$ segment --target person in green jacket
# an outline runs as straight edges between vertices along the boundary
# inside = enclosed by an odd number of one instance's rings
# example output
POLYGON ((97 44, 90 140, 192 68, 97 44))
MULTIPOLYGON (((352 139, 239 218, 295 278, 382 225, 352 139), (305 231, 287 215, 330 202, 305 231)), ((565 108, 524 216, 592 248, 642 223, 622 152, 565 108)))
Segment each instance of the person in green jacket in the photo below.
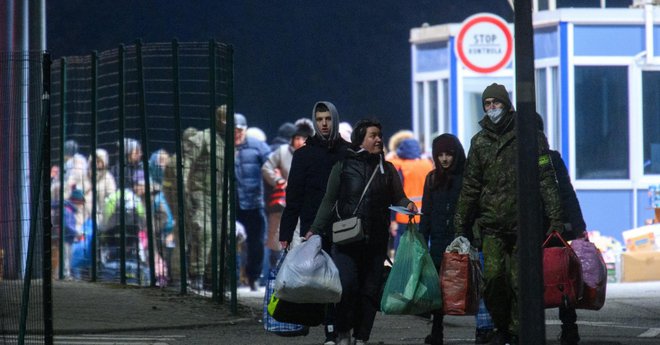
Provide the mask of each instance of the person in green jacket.
MULTIPOLYGON (((518 300, 518 278, 517 239, 519 232, 533 229, 518 229, 517 200, 517 141, 515 127, 516 113, 512 105, 508 92, 503 85, 493 83, 485 89, 482 95, 482 103, 485 114, 484 118, 479 122, 482 128, 472 139, 467 159, 462 188, 457 205, 454 223, 456 236, 468 235, 468 231, 473 231, 474 246, 482 246, 485 260, 484 277, 485 283, 484 300, 496 326, 497 332, 492 344, 517 344, 519 331, 518 300)), ((563 228, 559 193, 554 170, 548 153, 549 149, 547 139, 540 129, 537 133, 538 141, 540 193, 545 215, 550 220, 550 229, 561 232, 563 228)))

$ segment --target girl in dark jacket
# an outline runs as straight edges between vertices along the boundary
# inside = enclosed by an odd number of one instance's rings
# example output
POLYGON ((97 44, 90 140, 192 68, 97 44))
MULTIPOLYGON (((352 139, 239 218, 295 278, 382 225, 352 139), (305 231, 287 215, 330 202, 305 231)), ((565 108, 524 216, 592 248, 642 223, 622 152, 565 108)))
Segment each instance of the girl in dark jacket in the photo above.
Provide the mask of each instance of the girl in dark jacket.
MULTIPOLYGON (((430 254, 437 269, 440 269, 443 253, 454 238, 454 229, 453 222, 456 204, 461 190, 464 166, 466 158, 463 147, 456 136, 447 133, 434 138, 432 145, 432 152, 435 168, 426 176, 422 204, 422 215, 420 223, 420 230, 428 243, 430 239, 430 254)), ((443 344, 443 315, 441 309, 433 311, 433 323, 431 334, 425 338, 425 343, 434 345, 443 344)))

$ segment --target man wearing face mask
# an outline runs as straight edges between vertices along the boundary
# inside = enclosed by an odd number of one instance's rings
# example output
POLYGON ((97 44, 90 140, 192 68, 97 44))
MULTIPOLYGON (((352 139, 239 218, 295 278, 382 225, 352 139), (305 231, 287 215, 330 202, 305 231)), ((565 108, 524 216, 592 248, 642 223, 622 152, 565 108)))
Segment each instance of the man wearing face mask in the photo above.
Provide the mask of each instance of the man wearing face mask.
MULTIPOLYGON (((482 128, 472 139, 466 163, 463 184, 456 208, 454 221, 455 235, 467 235, 471 230, 477 246, 481 245, 484 256, 484 274, 485 286, 483 297, 497 329, 496 335, 490 344, 518 344, 519 325, 518 308, 518 276, 519 264, 517 256, 517 237, 519 232, 531 231, 535 229, 519 229, 517 222, 517 142, 515 124, 517 114, 513 108, 507 91, 504 86, 493 83, 485 89, 482 95, 482 103, 485 114, 484 118, 479 122, 482 128)), ((562 212, 558 187, 549 153, 548 141, 541 130, 537 130, 538 148, 539 190, 545 216, 549 221, 548 233, 553 230, 563 232, 562 212)))

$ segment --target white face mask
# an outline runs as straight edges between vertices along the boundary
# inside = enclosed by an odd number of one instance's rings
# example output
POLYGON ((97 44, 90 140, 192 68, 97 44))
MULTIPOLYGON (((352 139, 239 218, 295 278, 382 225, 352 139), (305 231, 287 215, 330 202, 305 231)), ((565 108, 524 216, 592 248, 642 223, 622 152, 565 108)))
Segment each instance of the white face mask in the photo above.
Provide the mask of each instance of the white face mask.
POLYGON ((487 110, 486 115, 490 118, 492 122, 496 124, 501 120, 503 113, 504 113, 502 108, 493 108, 495 109, 491 109, 487 110))

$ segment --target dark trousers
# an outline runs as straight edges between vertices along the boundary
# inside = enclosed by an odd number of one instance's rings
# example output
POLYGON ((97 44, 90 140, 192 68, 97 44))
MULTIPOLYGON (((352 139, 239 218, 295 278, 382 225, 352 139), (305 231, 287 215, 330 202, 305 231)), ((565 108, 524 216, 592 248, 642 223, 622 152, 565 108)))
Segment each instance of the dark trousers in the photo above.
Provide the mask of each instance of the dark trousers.
POLYGON ((380 307, 380 292, 383 282, 383 271, 385 256, 385 247, 378 250, 362 242, 359 243, 333 247, 333 259, 339 271, 342 287, 342 295, 341 300, 336 307, 336 327, 338 332, 346 332, 353 329, 353 337, 365 341, 369 339, 376 314, 380 307))
POLYGON ((568 306, 561 305, 559 308, 559 318, 561 321, 563 326, 564 325, 570 325, 575 324, 577 319, 576 308, 571 306, 566 307, 568 306))
POLYGON ((264 255, 264 237, 266 226, 266 216, 263 208, 246 210, 238 209, 237 212, 237 220, 244 226, 247 236, 246 240, 247 244, 246 274, 250 282, 250 283, 258 280, 261 274, 264 255))

